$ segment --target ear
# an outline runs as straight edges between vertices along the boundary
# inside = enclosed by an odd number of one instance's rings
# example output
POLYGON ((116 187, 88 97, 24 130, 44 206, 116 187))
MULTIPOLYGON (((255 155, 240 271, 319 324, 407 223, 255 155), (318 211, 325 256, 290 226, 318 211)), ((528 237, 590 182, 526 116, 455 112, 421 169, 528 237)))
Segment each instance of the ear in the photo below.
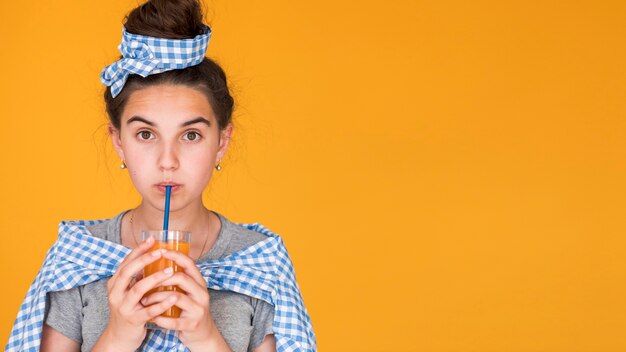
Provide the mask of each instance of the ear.
POLYGON ((120 136, 120 131, 116 128, 110 123, 109 123, 107 127, 108 133, 111 138, 113 146, 121 160, 125 160, 123 149, 120 136))
POLYGON ((220 132, 220 137, 218 150, 217 155, 217 160, 220 161, 224 158, 232 137, 234 126, 230 123, 229 123, 226 128, 225 128, 221 131, 220 132))

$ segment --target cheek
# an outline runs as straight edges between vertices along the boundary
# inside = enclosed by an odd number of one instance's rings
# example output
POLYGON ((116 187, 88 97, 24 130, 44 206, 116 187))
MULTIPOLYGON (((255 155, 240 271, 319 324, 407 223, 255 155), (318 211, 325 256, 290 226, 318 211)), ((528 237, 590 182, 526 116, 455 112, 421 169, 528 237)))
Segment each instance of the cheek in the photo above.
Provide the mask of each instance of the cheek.
POLYGON ((212 173, 212 168, 214 164, 216 155, 214 150, 206 150, 206 149, 192 154, 188 160, 188 164, 187 171, 192 177, 205 186, 210 180, 212 173))
POLYGON ((129 168, 129 174, 134 184, 138 186, 141 186, 148 170, 151 170, 150 165, 154 163, 153 157, 150 153, 140 150, 137 148, 127 147, 125 151, 126 161, 129 168))
POLYGON ((198 172, 206 172, 207 168, 209 168, 215 158, 215 153, 212 151, 203 150, 196 153, 190 153, 188 160, 190 166, 198 172))
POLYGON ((148 153, 137 151, 133 151, 126 153, 128 156, 127 160, 134 166, 135 172, 139 170, 145 170, 145 167, 151 163, 154 163, 153 156, 148 153))
POLYGON ((132 163, 132 167, 129 167, 130 174, 129 175, 134 185, 138 188, 142 188, 143 184, 147 182, 143 180, 146 179, 144 170, 146 170, 145 166, 141 163, 145 160, 141 159, 131 161, 132 163))

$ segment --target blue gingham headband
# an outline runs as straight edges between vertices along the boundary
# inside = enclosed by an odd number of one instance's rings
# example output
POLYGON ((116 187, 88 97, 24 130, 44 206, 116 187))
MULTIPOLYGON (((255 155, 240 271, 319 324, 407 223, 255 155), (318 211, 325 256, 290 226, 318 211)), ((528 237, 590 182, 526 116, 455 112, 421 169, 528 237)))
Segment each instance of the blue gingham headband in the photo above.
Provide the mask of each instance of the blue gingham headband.
POLYGON ((104 68, 101 74, 101 81, 105 86, 110 86, 112 96, 116 97, 122 89, 130 73, 137 74, 143 77, 175 69, 181 69, 201 63, 204 58, 212 31, 209 26, 205 26, 204 33, 190 39, 175 39, 159 38, 128 33, 124 27, 122 41, 118 47, 122 55, 121 59, 104 68))

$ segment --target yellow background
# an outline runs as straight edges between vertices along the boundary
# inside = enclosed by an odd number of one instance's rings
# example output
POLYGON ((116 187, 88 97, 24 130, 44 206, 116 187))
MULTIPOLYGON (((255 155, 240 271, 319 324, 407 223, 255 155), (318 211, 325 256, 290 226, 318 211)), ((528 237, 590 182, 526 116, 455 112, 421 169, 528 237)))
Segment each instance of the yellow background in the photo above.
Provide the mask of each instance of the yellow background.
MULTIPOLYGON (((253 1, 215 0, 207 3, 214 34, 207 54, 219 60, 229 75, 237 102, 235 144, 204 196, 209 207, 238 222, 260 222, 284 237, 294 263, 300 287, 314 325, 320 351, 626 351, 626 248, 624 216, 626 195, 626 93, 626 1, 253 1)), ((104 219, 138 204, 139 199, 106 137, 100 70, 116 59, 123 15, 137 3, 129 0, 102 1, 52 0, 44 1, 1 1, 0 109, 1 211, 0 276, 4 283, 0 316, 0 340, 4 346, 20 303, 56 236, 56 225, 63 219, 104 219)))

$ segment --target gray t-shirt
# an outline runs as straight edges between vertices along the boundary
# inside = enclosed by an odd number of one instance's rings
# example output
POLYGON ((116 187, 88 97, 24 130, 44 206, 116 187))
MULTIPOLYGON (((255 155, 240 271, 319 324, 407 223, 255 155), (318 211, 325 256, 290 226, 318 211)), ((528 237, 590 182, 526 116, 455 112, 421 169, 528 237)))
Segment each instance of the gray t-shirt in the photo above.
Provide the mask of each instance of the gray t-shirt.
MULTIPOLYGON (((64 291, 48 293, 49 302, 45 323, 69 338, 81 344, 81 351, 90 351, 98 340, 108 324, 109 318, 108 293, 107 286, 108 278, 64 291)), ((234 352, 246 352, 258 347, 267 334, 272 334, 272 324, 274 316, 274 307, 266 302, 252 297, 230 291, 208 289, 210 297, 210 310, 215 323, 227 343, 234 352)), ((217 238, 210 250, 196 261, 213 260, 222 258, 267 238, 265 235, 246 229, 231 222, 220 214, 214 212, 221 221, 221 227, 217 238)), ((121 220, 125 212, 121 212, 114 218, 87 228, 94 236, 120 244, 121 220)))

